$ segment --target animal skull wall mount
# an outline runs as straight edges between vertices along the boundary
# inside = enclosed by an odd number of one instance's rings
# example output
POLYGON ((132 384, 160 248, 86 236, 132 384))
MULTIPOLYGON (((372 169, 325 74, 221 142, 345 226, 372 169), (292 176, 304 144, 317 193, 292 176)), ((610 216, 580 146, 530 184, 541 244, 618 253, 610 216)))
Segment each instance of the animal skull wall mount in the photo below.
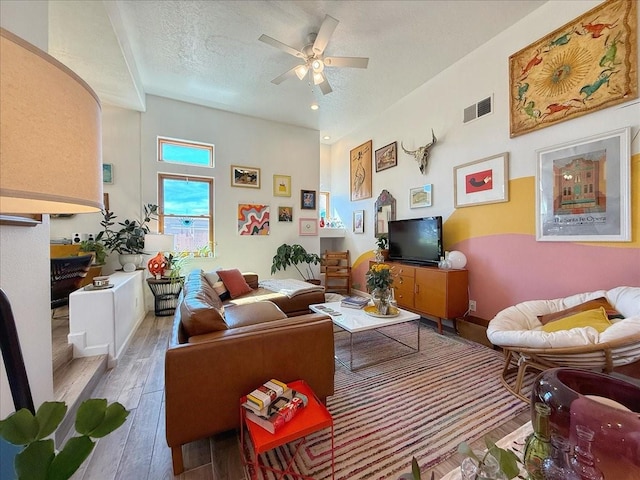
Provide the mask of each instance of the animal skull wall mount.
POLYGON ((401 141, 401 146, 403 150, 406 154, 412 155, 419 164, 419 168, 422 174, 426 174, 430 152, 430 149, 437 143, 437 139, 432 128, 432 141, 424 146, 420 147, 416 150, 412 151, 407 150, 403 145, 401 141))

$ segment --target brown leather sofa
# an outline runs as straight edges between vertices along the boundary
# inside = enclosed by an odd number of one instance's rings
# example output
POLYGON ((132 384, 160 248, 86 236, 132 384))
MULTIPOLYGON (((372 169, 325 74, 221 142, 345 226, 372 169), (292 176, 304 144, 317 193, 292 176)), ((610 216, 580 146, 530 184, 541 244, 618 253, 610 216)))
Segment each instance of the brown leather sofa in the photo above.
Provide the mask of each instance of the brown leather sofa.
MULTIPOLYGON (((299 298, 293 297, 289 303, 283 298, 271 296, 270 300, 261 299, 257 289, 248 294, 242 303, 236 298, 224 306, 203 272, 195 270, 187 276, 176 310, 171 337, 165 359, 166 436, 172 455, 174 475, 183 472, 182 445, 218 433, 240 427, 239 398, 271 378, 275 378, 285 382, 304 379, 322 401, 334 393, 334 347, 332 322, 328 316, 308 313, 308 304, 324 302, 324 294, 308 296, 309 302, 304 309, 299 298), (286 309, 297 316, 287 318, 286 309)), ((257 287, 257 275, 244 275, 251 285, 257 287)))

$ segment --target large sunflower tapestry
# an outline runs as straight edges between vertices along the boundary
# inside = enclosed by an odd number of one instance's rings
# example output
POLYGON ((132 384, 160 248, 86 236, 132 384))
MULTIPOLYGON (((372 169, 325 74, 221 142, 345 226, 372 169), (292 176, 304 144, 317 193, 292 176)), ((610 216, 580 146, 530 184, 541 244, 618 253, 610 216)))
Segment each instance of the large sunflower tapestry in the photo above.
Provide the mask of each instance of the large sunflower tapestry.
POLYGON ((609 0, 513 55, 509 58, 510 78, 510 136, 514 137, 638 97, 637 62, 637 2, 626 0, 609 0))

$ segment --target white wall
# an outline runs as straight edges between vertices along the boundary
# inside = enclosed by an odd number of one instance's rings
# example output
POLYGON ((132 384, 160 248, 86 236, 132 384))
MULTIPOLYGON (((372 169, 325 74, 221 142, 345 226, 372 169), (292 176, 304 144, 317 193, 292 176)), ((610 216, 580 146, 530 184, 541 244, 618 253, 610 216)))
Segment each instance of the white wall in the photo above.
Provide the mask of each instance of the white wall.
MULTIPOLYGON (((140 218, 143 203, 157 203, 157 173, 183 173, 214 178, 215 198, 214 210, 216 258, 193 261, 190 266, 207 269, 222 267, 253 271, 264 277, 270 275, 271 258, 281 243, 300 243, 310 251, 319 252, 319 237, 299 237, 298 232, 298 219, 302 217, 317 217, 317 210, 300 210, 300 189, 318 190, 320 151, 317 131, 263 120, 154 96, 147 96, 147 112, 141 113, 113 107, 103 106, 103 162, 114 164, 114 183, 103 188, 109 195, 110 209, 122 220, 129 218, 140 218), (191 167, 157 162, 157 136, 161 136, 215 144, 215 168, 191 167), (237 232, 237 203, 258 203, 270 205, 271 220, 269 236, 239 236, 237 232), (261 168, 261 189, 230 187, 231 164, 261 168), (292 175, 292 197, 273 197, 273 174, 292 175), (280 204, 294 207, 294 223, 277 222, 277 208, 280 204)), ((100 213, 52 220, 51 238, 70 237, 72 233, 99 232, 100 213)), ((119 266, 113 254, 105 271, 109 273, 119 266)), ((283 277, 298 276, 296 271, 278 272, 283 277)), ((155 222, 151 227, 157 229, 155 222)))
MULTIPOLYGON (((33 398, 36 408, 41 402, 53 399, 52 365, 50 315, 49 243, 49 221, 46 215, 43 223, 35 227, 21 227, 0 225, 0 287, 5 292, 11 303, 33 398)), ((24 2, 4 1, 0 2, 0 25, 46 51, 47 47, 47 2, 42 1, 24 2)), ((0 365, 0 419, 15 411, 3 361, 0 365)))
MULTIPOLYGON (((365 209, 365 235, 348 235, 344 245, 351 250, 353 258, 375 248, 374 236, 374 202, 383 189, 387 189, 397 199, 397 219, 441 215, 446 219, 454 210, 453 170, 455 166, 504 152, 510 152, 510 179, 535 175, 536 149, 586 137, 630 125, 636 134, 640 118, 640 104, 637 99, 511 139, 509 135, 508 93, 509 83, 508 60, 509 56, 601 3, 596 1, 553 1, 545 4, 517 24, 505 31, 405 97, 379 116, 331 146, 332 202, 343 218, 350 218, 352 210, 365 209), (373 150, 398 140, 398 166, 373 174, 373 198, 356 202, 349 202, 349 150, 373 138, 373 150), (412 150, 431 141, 432 127, 439 141, 431 151, 430 163, 426 175, 421 174, 413 157, 403 153, 400 144, 402 140, 407 149, 412 150), (463 108, 494 94, 494 113, 466 124, 462 124, 463 108), (408 189, 428 183, 433 185, 433 207, 409 209, 408 189)), ((632 153, 640 152, 640 139, 636 138, 632 146, 632 153)))
MULTIPOLYGON (((145 201, 155 201, 157 193, 157 172, 186 173, 214 178, 215 197, 214 212, 216 257, 210 261, 211 268, 224 267, 256 272, 262 277, 270 276, 271 258, 281 243, 299 243, 311 251, 319 252, 319 237, 299 237, 298 232, 298 219, 302 217, 317 217, 317 210, 300 210, 300 189, 319 190, 319 153, 318 131, 273 122, 153 96, 147 96, 147 110, 142 116, 141 141, 142 191, 145 201), (157 163, 157 136, 162 136, 215 144, 215 165, 213 169, 157 163), (237 225, 237 203, 257 203, 270 205, 270 234, 266 236, 239 236, 237 225), (261 171, 261 189, 231 187, 230 181, 231 165, 258 167, 261 171), (273 197, 273 178, 274 174, 292 175, 292 197, 273 197), (277 222, 277 208, 280 204, 294 207, 294 223, 277 222)), ((279 273, 288 277, 296 274, 295 270, 279 273)))

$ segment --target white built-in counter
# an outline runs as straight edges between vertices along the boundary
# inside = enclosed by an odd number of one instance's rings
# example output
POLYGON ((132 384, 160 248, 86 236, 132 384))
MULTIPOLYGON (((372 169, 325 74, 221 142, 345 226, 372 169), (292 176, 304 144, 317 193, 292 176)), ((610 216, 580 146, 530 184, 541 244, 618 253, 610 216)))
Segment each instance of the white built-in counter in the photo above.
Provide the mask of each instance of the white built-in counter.
POLYGON ((319 234, 320 238, 344 238, 346 234, 346 228, 333 228, 323 227, 319 229, 319 234))
POLYGON ((69 329, 68 342, 74 345, 74 357, 82 357, 108 354, 109 367, 113 367, 124 352, 140 323, 144 319, 145 311, 143 292, 145 270, 139 270, 131 273, 121 272, 116 272, 109 277, 112 288, 100 290, 92 290, 80 289, 70 294, 69 299, 69 329))

